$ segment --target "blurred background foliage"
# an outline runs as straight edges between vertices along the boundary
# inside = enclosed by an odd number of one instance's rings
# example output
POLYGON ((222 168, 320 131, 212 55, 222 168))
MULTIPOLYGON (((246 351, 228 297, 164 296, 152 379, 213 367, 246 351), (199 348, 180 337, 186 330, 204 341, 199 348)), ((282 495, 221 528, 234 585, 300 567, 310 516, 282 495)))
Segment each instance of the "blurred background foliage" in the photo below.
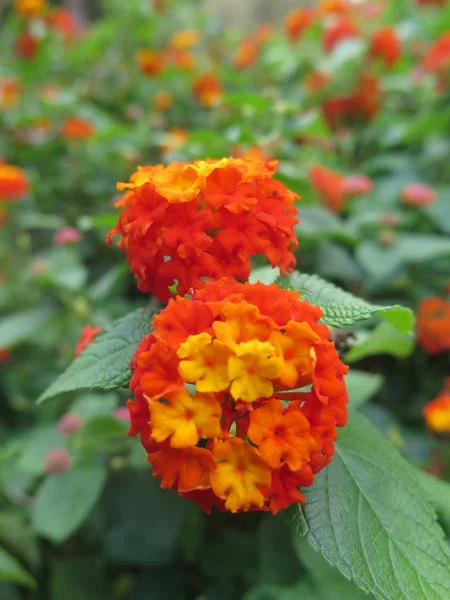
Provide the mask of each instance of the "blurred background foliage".
MULTIPOLYGON (((127 180, 137 165, 253 152, 280 159, 279 179, 300 195, 298 270, 316 273, 375 303, 400 303, 415 309, 427 297, 442 299, 439 315, 422 314, 424 333, 439 340, 437 352, 389 326, 367 324, 353 332, 346 359, 352 366, 348 379, 350 399, 410 461, 443 479, 448 479, 449 441, 426 430, 422 408, 440 393, 450 372, 450 316, 447 302, 450 282, 449 51, 442 50, 434 63, 425 60, 437 40, 450 30, 449 3, 403 0, 362 3, 343 14, 309 2, 318 11, 311 23, 295 28, 295 19, 283 21, 287 10, 307 3, 241 3, 238 17, 233 3, 166 0, 104 0, 98 3, 70 1, 65 6, 78 13, 78 19, 50 4, 30 17, 8 2, 2 4, 0 35, 0 111, 0 157, 26 171, 31 192, 17 203, 0 196, 0 441, 0 599, 5 600, 105 600, 194 599, 221 600, 359 599, 366 596, 287 529, 282 515, 204 515, 199 508, 158 487, 138 440, 127 437, 126 390, 104 394, 84 393, 63 396, 38 408, 35 399, 71 361, 84 325, 104 326, 150 300, 137 290, 121 251, 106 247, 105 235, 117 221, 115 183, 127 180), (373 51, 373 34, 382 27, 391 27, 399 45, 384 41, 378 53, 373 51), (347 178, 363 174, 370 182, 354 193, 347 178), (343 18, 357 27, 353 34, 343 34, 343 18), (404 192, 411 183, 428 187, 410 194, 404 192), (177 39, 174 32, 192 31, 177 39), (330 170, 317 175, 317 166, 330 170)), ((443 527, 449 532, 447 486, 437 490, 443 527)))

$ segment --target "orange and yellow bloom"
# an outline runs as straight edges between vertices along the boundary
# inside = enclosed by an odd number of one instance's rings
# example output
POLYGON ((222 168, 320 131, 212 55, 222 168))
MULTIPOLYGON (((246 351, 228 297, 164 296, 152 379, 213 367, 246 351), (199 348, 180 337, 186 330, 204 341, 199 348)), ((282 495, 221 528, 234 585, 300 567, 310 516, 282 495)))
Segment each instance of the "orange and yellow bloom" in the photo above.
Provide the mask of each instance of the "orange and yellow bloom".
POLYGON ((30 188, 28 177, 22 169, 16 166, 5 164, 0 161, 0 201, 2 202, 20 199, 28 193, 30 188))
POLYGON ((205 277, 232 277, 245 281, 250 275, 250 257, 263 254, 274 267, 279 266, 282 273, 292 270, 295 260, 293 253, 298 244, 294 231, 297 195, 291 192, 282 184, 273 179, 277 165, 277 161, 266 161, 253 155, 242 158, 225 158, 221 160, 211 160, 142 167, 132 175, 129 183, 118 184, 118 189, 127 191, 116 206, 123 208, 118 225, 108 234, 108 242, 112 244, 112 236, 120 234, 119 246, 127 253, 128 263, 139 281, 138 288, 144 292, 153 292, 159 299, 166 300, 174 294, 168 289, 177 282, 177 293, 184 296, 191 288, 198 289, 205 277))
POLYGON ((418 306, 417 323, 417 338, 419 343, 426 352, 430 354, 436 354, 450 349, 450 302, 438 297, 429 297, 421 301, 418 306))
POLYGON ((35 17, 44 14, 47 8, 47 0, 15 0, 14 6, 17 13, 26 18, 35 17))
POLYGON ((426 423, 430 430, 431 430, 438 434, 446 434, 450 433, 450 378, 447 378, 444 389, 441 392, 436 398, 425 406, 423 413, 426 423))
POLYGON ((79 141, 87 139, 91 137, 95 134, 95 128, 91 122, 83 118, 72 116, 65 120, 61 127, 61 136, 67 140, 79 141))
POLYGON ((140 435, 155 475, 162 480, 161 487, 176 489, 180 494, 200 503, 209 513, 212 506, 231 511, 266 510, 275 513, 294 502, 303 502, 304 498, 297 487, 311 485, 315 474, 332 460, 337 427, 345 425, 347 396, 344 378, 348 368, 340 362, 326 326, 319 323, 322 313, 320 309, 301 300, 298 293, 279 289, 276 285, 240 283, 227 278, 205 283, 188 297, 177 296, 153 321, 153 330, 140 344, 132 361, 133 376, 130 385, 135 397, 128 402, 131 422, 130 435, 140 435))
POLYGON ((205 73, 197 78, 192 87, 193 94, 205 108, 210 108, 219 103, 223 95, 223 90, 220 81, 214 73, 205 73))

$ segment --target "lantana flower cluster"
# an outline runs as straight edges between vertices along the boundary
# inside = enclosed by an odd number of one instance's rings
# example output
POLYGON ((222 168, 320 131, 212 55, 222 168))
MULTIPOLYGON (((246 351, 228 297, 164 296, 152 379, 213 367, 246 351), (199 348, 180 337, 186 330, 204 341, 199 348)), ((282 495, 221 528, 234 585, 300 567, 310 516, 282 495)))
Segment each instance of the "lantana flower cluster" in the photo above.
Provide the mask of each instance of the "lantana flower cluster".
POLYGON ((199 503, 209 513, 212 506, 231 511, 266 510, 275 513, 295 502, 304 502, 304 497, 297 487, 312 485, 315 475, 332 460, 337 428, 345 425, 347 396, 344 378, 348 368, 340 362, 327 327, 319 322, 322 313, 320 309, 301 300, 298 292, 286 291, 274 285, 240 283, 228 278, 206 283, 189 297, 177 297, 152 321, 153 331, 140 343, 131 365, 134 372, 130 385, 135 399, 128 402, 131 415, 130 435, 140 435, 155 475, 161 478, 163 488, 170 488, 199 503))
POLYGON ((115 206, 123 208, 118 224, 108 235, 108 243, 118 233, 121 237, 117 245, 125 251, 131 269, 139 281, 138 288, 143 292, 150 292, 165 302, 174 294, 168 289, 175 284, 177 293, 182 296, 192 288, 197 289, 205 277, 231 277, 243 281, 248 279, 250 272, 250 257, 262 254, 268 259, 273 267, 278 266, 282 274, 291 271, 295 265, 294 251, 298 244, 293 228, 297 221, 295 203, 299 197, 273 178, 278 163, 249 156, 242 158, 225 158, 221 160, 211 160, 142 167, 132 175, 129 183, 118 184, 118 189, 127 192, 115 206))

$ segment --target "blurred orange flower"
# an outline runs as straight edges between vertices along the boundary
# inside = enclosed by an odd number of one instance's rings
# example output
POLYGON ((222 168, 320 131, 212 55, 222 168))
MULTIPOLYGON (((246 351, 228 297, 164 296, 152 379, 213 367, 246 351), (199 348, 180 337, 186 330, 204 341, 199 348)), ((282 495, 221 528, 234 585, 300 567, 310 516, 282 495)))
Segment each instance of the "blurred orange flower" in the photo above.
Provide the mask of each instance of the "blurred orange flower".
POLYGON ((170 45, 179 50, 186 50, 194 46, 198 45, 200 38, 200 34, 198 30, 192 29, 185 29, 173 33, 170 37, 169 41, 170 45))
POLYGON ((67 9, 63 8, 53 8, 49 16, 49 23, 51 28, 61 34, 65 42, 68 43, 74 41, 79 35, 80 27, 75 15, 67 9))
POLYGON ((95 128, 90 122, 85 119, 76 116, 72 116, 65 120, 61 128, 61 133, 62 137, 68 140, 84 140, 91 137, 95 134, 95 128))
POLYGON ((343 208, 345 201, 345 178, 339 173, 330 169, 320 166, 315 166, 310 169, 310 178, 312 186, 317 190, 324 204, 334 213, 339 213, 343 208))
POLYGON ((347 0, 320 0, 319 5, 319 11, 323 14, 328 14, 332 13, 345 15, 351 11, 353 7, 351 1, 347 0))
POLYGON ((428 428, 438 434, 450 433, 450 379, 447 378, 444 388, 436 398, 425 406, 423 410, 423 414, 428 428))
POLYGON ((403 203, 412 206, 425 206, 434 203, 437 198, 437 194, 434 189, 427 185, 419 183, 414 183, 406 186, 401 193, 401 198, 403 203))
POLYGON ((394 68, 401 56, 402 50, 401 43, 397 34, 394 28, 389 26, 385 26, 376 30, 372 36, 370 44, 369 55, 373 58, 380 58, 388 68, 394 68))
POLYGON ((450 31, 440 36, 431 46, 426 53, 422 61, 422 66, 425 71, 437 73, 447 72, 450 71, 450 31))
POLYGON ((210 72, 199 76, 193 84, 192 91, 194 95, 205 108, 210 108, 220 102, 223 95, 223 90, 220 81, 214 73, 210 72))
POLYGON ((138 287, 143 292, 153 292, 159 299, 166 300, 172 295, 168 288, 177 282, 177 293, 183 295, 192 287, 197 288, 205 277, 217 277, 228 276, 246 280, 250 273, 250 257, 263 254, 274 267, 278 265, 283 273, 292 269, 295 263, 293 252, 298 243, 293 228, 297 221, 294 202, 299 198, 279 182, 272 179, 276 169, 277 161, 268 161, 252 156, 200 161, 143 167, 131 176, 130 183, 117 185, 119 190, 128 190, 117 206, 124 207, 117 226, 108 234, 108 243, 112 243, 112 235, 121 234, 119 245, 126 252, 130 267, 139 281, 138 287))
POLYGON ((341 18, 335 23, 326 28, 324 32, 323 43, 325 51, 329 53, 337 47, 342 41, 360 36, 360 29, 354 22, 347 18, 341 18))
POLYGON ((24 171, 21 168, 11 165, 0 163, 0 200, 3 201, 17 200, 29 193, 30 187, 28 178, 24 171))
POLYGON ((100 326, 96 327, 92 327, 91 325, 86 325, 83 329, 75 350, 75 357, 78 357, 94 340, 97 335, 104 329, 100 326))
POLYGON ((450 302, 438 297, 429 297, 420 302, 417 309, 417 339, 422 348, 429 354, 436 354, 450 349, 450 302))
POLYGON ((39 44, 37 40, 28 32, 22 32, 16 40, 15 45, 16 51, 18 55, 22 58, 26 60, 33 60, 38 52, 39 44))
POLYGON ((209 513, 214 506, 234 513, 253 510, 277 512, 293 503, 306 501, 297 486, 311 486, 315 475, 332 460, 337 427, 345 426, 347 395, 344 377, 348 369, 339 360, 327 327, 319 323, 322 313, 320 309, 301 300, 299 294, 259 283, 243 284, 227 278, 214 282, 206 282, 189 298, 178 296, 152 321, 153 332, 141 341, 131 364, 134 373, 129 384, 135 399, 128 401, 131 425, 129 435, 140 435, 155 476, 162 478, 161 487, 178 490, 181 495, 197 502, 209 513), (312 386, 309 392, 297 391, 304 386, 312 386))
POLYGON ((336 129, 345 124, 352 124, 359 121, 369 121, 376 115, 380 108, 381 96, 381 90, 379 82, 377 78, 370 74, 365 74, 360 76, 357 87, 355 91, 345 96, 330 99, 325 102, 323 106, 323 111, 324 117, 331 128, 336 129))
POLYGON ((160 74, 164 68, 164 56, 162 52, 142 48, 136 51, 135 56, 135 60, 141 72, 146 75, 151 76, 160 74))
POLYGON ((10 108, 15 106, 18 102, 21 90, 21 83, 17 79, 9 78, 2 78, 0 81, 0 108, 10 108))
POLYGON ((47 6, 47 0, 15 0, 14 5, 16 12, 20 14, 25 18, 34 17, 44 14, 46 10, 47 6))
POLYGON ((294 9, 287 14, 284 20, 284 27, 287 38, 294 42, 298 40, 303 34, 315 21, 316 15, 315 11, 309 8, 301 8, 299 9, 294 9))
POLYGON ((372 191, 373 185, 373 180, 368 177, 364 175, 353 175, 344 177, 344 191, 346 195, 351 197, 368 194, 372 191))
POLYGON ((164 111, 168 110, 173 104, 173 96, 170 91, 163 90, 159 90, 156 94, 153 101, 153 105, 159 110, 164 111))
POLYGON ((12 354, 12 350, 9 348, 0 348, 0 364, 4 363, 8 361, 12 354))

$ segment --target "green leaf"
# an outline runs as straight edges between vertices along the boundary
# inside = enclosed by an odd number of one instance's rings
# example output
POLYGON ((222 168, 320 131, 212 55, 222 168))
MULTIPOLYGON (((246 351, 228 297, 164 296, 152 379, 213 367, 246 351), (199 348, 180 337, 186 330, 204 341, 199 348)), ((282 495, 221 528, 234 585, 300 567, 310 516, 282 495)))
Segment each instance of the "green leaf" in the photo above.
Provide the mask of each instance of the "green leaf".
POLYGON ((81 416, 84 422, 86 422, 95 417, 105 415, 112 415, 119 402, 119 397, 117 393, 89 393, 89 392, 81 395, 71 404, 68 412, 75 413, 81 416))
POLYGON ((0 581, 4 581, 30 587, 35 587, 36 583, 33 577, 25 571, 18 561, 4 550, 0 547, 0 581))
POLYGON ((38 399, 39 403, 63 393, 85 389, 108 391, 127 386, 131 376, 129 365, 138 344, 150 331, 151 312, 146 309, 138 309, 138 310, 117 321, 109 328, 97 336, 94 340, 68 368, 38 399))
POLYGON ((303 565, 308 570, 308 575, 311 581, 311 586, 317 593, 321 599, 332 600, 370 600, 373 596, 369 596, 352 582, 347 580, 339 571, 336 567, 329 565, 325 559, 308 544, 304 538, 297 538, 294 545, 303 565))
POLYGON ((32 508, 32 520, 33 526, 37 533, 57 544, 61 543, 77 530, 82 523, 88 516, 101 494, 107 477, 107 470, 100 466, 93 465, 74 468, 59 476, 48 476, 43 483, 36 494, 32 508))
MULTIPOLYGON (((247 592, 243 599, 244 600, 329 600, 316 594, 308 583, 303 581, 290 588, 285 588, 278 586, 273 586, 265 585, 256 587, 247 592)), ((344 600, 351 600, 349 597, 344 600)))
POLYGON ((266 265, 252 270, 249 278, 249 282, 252 283, 261 282, 267 285, 274 283, 280 275, 279 267, 273 268, 272 269, 271 265, 266 265))
POLYGON ((383 376, 379 374, 374 374, 354 369, 350 369, 345 378, 348 395, 352 407, 357 408, 363 405, 377 393, 383 384, 383 376))
POLYGON ((329 563, 336 566, 344 576, 355 581, 360 588, 371 593, 379 600, 447 600, 450 596, 450 551, 440 527, 436 522, 436 515, 419 488, 414 470, 398 453, 370 424, 364 417, 355 411, 351 411, 348 425, 341 431, 333 462, 318 475, 312 487, 305 490, 306 502, 304 507, 297 505, 288 511, 288 518, 299 535, 304 536, 314 549, 321 552, 329 563))
POLYGON ((265 584, 285 586, 292 585, 297 581, 301 566, 294 550, 293 545, 293 536, 284 519, 281 515, 274 517, 271 515, 262 521, 261 525, 258 531, 258 547, 260 559, 259 564, 260 572, 258 577, 258 581, 265 584))
POLYGON ((98 600, 108 598, 107 588, 104 567, 101 557, 97 556, 84 557, 80 558, 71 558, 64 560, 60 560, 53 565, 51 576, 51 596, 52 600, 98 600))
POLYGON ((29 310, 0 319, 0 343, 1 347, 11 347, 26 339, 30 339, 36 331, 47 323, 55 311, 52 307, 46 306, 29 310))
POLYGON ((359 335, 359 342, 354 345, 344 358, 348 362, 354 362, 362 359, 368 356, 387 354, 395 356, 399 358, 404 358, 410 355, 414 348, 415 342, 413 337, 396 329, 390 322, 381 322, 374 330, 367 334, 362 331, 359 335))
POLYGON ((292 289, 299 291, 303 299, 312 304, 320 306, 324 314, 323 322, 333 327, 340 328, 352 326, 361 321, 366 320, 374 316, 380 316, 391 323, 402 332, 411 333, 414 325, 414 315, 410 309, 398 305, 388 306, 373 305, 343 290, 317 276, 295 272, 291 276, 280 279, 277 283, 284 287, 288 286, 292 289))
POLYGON ((44 425, 35 428, 35 429, 25 434, 19 439, 24 441, 23 452, 17 464, 18 470, 39 475, 43 473, 44 469, 44 462, 46 454, 51 450, 58 447, 65 447, 67 441, 59 432, 56 425, 44 425))
POLYGON ((417 476, 420 484, 424 492, 429 499, 444 524, 447 531, 450 532, 450 484, 426 473, 422 471, 417 471, 417 476))
POLYGON ((91 418, 77 433, 73 439, 74 448, 83 451, 118 451, 128 444, 131 440, 126 436, 127 424, 110 415, 101 415, 91 418))

